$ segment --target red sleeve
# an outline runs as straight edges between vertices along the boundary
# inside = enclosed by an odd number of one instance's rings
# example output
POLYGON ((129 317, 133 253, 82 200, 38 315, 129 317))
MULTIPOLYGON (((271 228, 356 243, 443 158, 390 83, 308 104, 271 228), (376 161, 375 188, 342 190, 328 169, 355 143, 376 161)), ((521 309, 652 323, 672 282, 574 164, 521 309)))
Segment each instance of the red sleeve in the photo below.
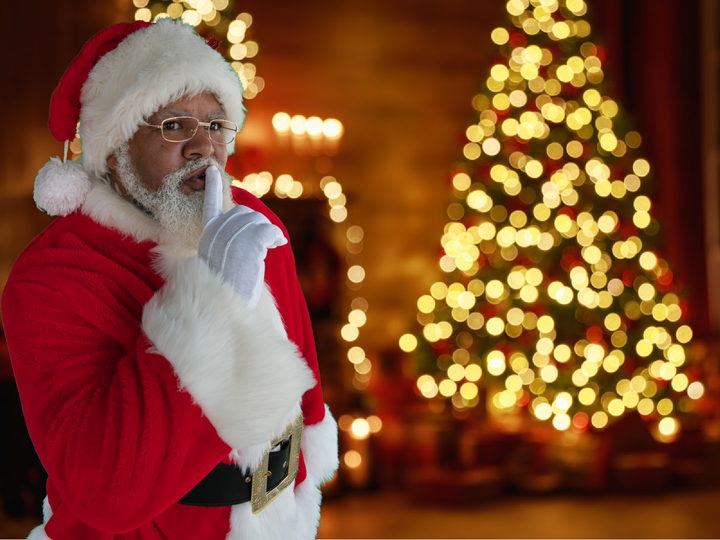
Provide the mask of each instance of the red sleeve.
POLYGON ((317 384, 303 395, 302 408, 305 425, 312 425, 322 421, 325 414, 318 364, 311 322, 306 302, 296 275, 295 264, 288 232, 278 217, 260 200, 244 189, 232 188, 233 200, 238 204, 246 206, 265 215, 271 222, 279 227, 288 240, 288 244, 270 251, 266 260, 266 278, 285 321, 289 338, 294 341, 300 350, 309 368, 313 371, 317 384), (282 262, 274 262, 284 258, 282 262))
POLYGON ((178 380, 168 360, 153 352, 150 343, 139 327, 144 303, 154 292, 149 279, 127 261, 127 266, 76 244, 70 249, 36 247, 21 257, 12 272, 2 298, 2 312, 12 361, 29 431, 39 455, 51 479, 70 511, 86 524, 106 531, 121 532, 134 530, 175 503, 231 451, 187 392, 178 390, 178 380))
POLYGON ((299 285, 296 280, 296 286, 297 302, 301 311, 303 339, 303 348, 302 352, 304 357, 314 373, 318 384, 306 392, 303 397, 302 406, 305 425, 310 425, 318 423, 322 421, 325 415, 325 411, 320 380, 319 370, 311 323, 305 299, 299 285))

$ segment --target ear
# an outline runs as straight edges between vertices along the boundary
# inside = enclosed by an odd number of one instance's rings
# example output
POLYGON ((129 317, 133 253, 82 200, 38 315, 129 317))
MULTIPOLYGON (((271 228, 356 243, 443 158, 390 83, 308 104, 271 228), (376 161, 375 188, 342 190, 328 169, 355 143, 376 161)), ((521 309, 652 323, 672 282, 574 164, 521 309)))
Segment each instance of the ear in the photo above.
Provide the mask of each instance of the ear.
POLYGON ((113 171, 117 169, 117 158, 115 154, 111 154, 107 159, 106 161, 108 165, 113 171))

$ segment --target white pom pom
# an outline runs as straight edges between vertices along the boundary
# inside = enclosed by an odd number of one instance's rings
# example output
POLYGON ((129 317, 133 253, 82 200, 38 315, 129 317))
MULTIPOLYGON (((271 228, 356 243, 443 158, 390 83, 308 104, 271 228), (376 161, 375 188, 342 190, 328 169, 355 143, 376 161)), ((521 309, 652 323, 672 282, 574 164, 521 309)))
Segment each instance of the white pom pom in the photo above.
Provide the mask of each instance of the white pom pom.
POLYGON ((82 205, 91 186, 87 173, 81 166, 71 162, 63 162, 56 156, 43 166, 36 177, 34 191, 34 199, 38 207, 51 215, 65 216, 73 212, 82 205))

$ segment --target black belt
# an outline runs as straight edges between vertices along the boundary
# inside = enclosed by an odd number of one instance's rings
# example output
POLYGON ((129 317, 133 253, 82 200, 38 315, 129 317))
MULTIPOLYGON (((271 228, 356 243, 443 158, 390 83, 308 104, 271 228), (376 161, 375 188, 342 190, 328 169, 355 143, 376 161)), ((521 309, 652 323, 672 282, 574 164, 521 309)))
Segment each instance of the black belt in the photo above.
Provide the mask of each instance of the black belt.
MULTIPOLYGON (((244 472, 234 465, 219 463, 193 488, 182 498, 177 502, 181 504, 208 507, 235 505, 251 501, 252 473, 248 471, 244 472)), ((269 453, 267 492, 278 486, 288 473, 290 458, 291 439, 287 438, 280 444, 279 451, 274 451, 269 453)))

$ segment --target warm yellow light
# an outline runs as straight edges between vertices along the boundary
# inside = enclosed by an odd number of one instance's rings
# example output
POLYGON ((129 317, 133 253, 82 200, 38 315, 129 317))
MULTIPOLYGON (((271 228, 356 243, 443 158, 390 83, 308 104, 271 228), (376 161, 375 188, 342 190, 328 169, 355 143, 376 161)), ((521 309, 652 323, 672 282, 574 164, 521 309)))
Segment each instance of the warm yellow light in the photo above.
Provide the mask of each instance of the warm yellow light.
POLYGON ((504 81, 509 77, 509 71, 506 65, 500 64, 496 64, 491 68, 490 73, 491 77, 495 80, 500 82, 504 81))
POLYGON ((303 135, 306 131, 306 118, 301 115, 293 115, 290 120, 290 129, 293 133, 297 135, 303 135))
POLYGON ((674 406, 672 401, 668 398, 664 398, 658 403, 656 407, 659 414, 666 416, 672 413, 674 406))
POLYGON ((543 171, 543 166, 541 162, 537 160, 531 160, 527 162, 525 167, 525 171, 528 176, 532 178, 538 178, 542 175, 543 171))
POLYGON ((338 197, 342 194, 342 187, 333 177, 327 176, 322 179, 320 184, 326 197, 330 200, 334 199, 338 197))
POLYGON ((150 10, 146 8, 140 8, 142 9, 138 9, 135 13, 135 20, 137 21, 141 21, 150 22, 152 17, 152 14, 150 10))
POLYGON ((657 265, 658 261, 657 257, 654 253, 650 252, 645 252, 640 255, 639 262, 641 267, 647 271, 653 270, 657 265))
POLYGON ((471 183, 471 178, 465 173, 457 173, 453 178, 453 184, 456 189, 460 191, 465 191, 470 187, 471 183))
POLYGON ((482 151, 488 155, 493 156, 498 154, 501 148, 500 142, 496 138, 491 137, 484 140, 482 144, 482 151))
POLYGON ((438 386, 440 394, 446 397, 451 397, 457 390, 457 386, 456 382, 449 379, 444 379, 438 386))
POLYGON ((553 354, 557 361, 563 363, 567 362, 570 358, 572 353, 570 347, 565 344, 561 344, 554 348, 553 354))
POLYGON ((480 145, 474 142, 470 142, 465 145, 463 149, 463 154, 467 159, 472 160, 476 160, 481 156, 482 152, 480 145))
POLYGON ((399 346, 401 350, 408 353, 414 351, 417 347, 417 343, 418 345, 417 339, 414 335, 410 334, 404 334, 399 340, 399 346))
POLYGON ((688 386, 687 390, 687 394, 690 398, 695 400, 701 398, 704 393, 704 389, 703 385, 699 381, 695 381, 688 386))
POLYGON ((554 342, 550 339, 545 337, 538 340, 536 344, 536 350, 541 354, 550 355, 554 347, 554 342))
POLYGON ((606 413, 601 411, 598 411, 592 415, 591 420, 592 425, 597 429, 601 429, 605 427, 608 423, 608 417, 606 413))
POLYGON ((557 378, 559 374, 557 367, 551 364, 549 364, 541 369, 540 374, 541 379, 546 383, 550 383, 554 382, 557 378))
POLYGON ((552 409, 549 403, 544 402, 538 404, 534 409, 534 413, 536 417, 540 420, 548 420, 552 415, 552 409))
POLYGON ((592 404, 596 398, 596 393, 592 388, 586 387, 582 388, 578 394, 578 399, 583 405, 588 406, 592 404))
POLYGON ((369 427, 370 433, 378 433, 382 428, 382 421, 378 416, 374 415, 367 416, 367 420, 369 427))
POLYGON ((350 281, 354 283, 360 283, 364 280, 365 276, 365 271, 363 267, 358 265, 354 265, 349 268, 347 274, 350 281))
POLYGON ((454 381, 457 382, 463 379, 465 370, 463 366, 459 364, 453 364, 448 368, 447 373, 449 378, 454 381))
POLYGON ((503 45, 509 41, 509 32, 505 28, 499 27, 494 29, 491 33, 491 38, 493 42, 497 45, 503 45))
POLYGON ((370 428, 369 424, 366 419, 360 418, 356 418, 352 423, 350 433, 353 438, 360 440, 365 439, 369 436, 370 432, 370 428))
POLYGON ((688 377, 684 374, 676 374, 671 381, 671 385, 673 389, 677 392, 682 392, 686 390, 689 384, 688 377))
POLYGON ((644 416, 647 416, 653 413, 654 409, 654 403, 651 399, 647 398, 642 398, 637 405, 637 409, 640 414, 644 416))
POLYGON ((343 459, 344 462, 347 467, 352 469, 356 468, 360 466, 362 462, 362 458, 359 452, 355 450, 350 450, 344 454, 343 459))
POLYGON ((312 116, 307 119, 306 126, 306 130, 308 134, 313 137, 317 137, 321 135, 323 131, 324 124, 322 120, 316 116, 312 116))
POLYGON ((344 129, 342 123, 336 119, 331 118, 324 120, 323 125, 322 131, 325 137, 332 139, 341 137, 343 133, 344 129))
POLYGON ((436 306, 435 300, 432 296, 428 295, 424 295, 419 298, 417 302, 417 306, 420 312, 425 313, 432 313, 436 306))
POLYGON ((590 264, 595 264, 601 260, 602 254, 601 250, 595 245, 591 245, 583 248, 582 253, 583 258, 590 264))
POLYGON ((625 409, 625 405, 621 399, 615 398, 610 401, 607 406, 607 410, 612 416, 619 417, 624 413, 625 409))
POLYGON ((504 354, 499 351, 491 351, 488 355, 486 361, 488 371, 493 375, 498 376, 502 374, 506 370, 505 358, 504 354))
POLYGON ((676 419, 670 417, 666 417, 661 420, 658 424, 658 429, 660 433, 664 436, 669 437, 677 433, 679 429, 679 424, 676 419))
POLYGON ((607 152, 611 152, 616 149, 617 145, 618 145, 618 141, 614 133, 610 132, 602 134, 599 138, 599 143, 601 148, 607 152))
POLYGON ((460 395, 465 399, 469 401, 475 399, 478 395, 478 389, 476 385, 470 382, 465 382, 460 388, 460 395))
POLYGON ((551 33, 556 39, 561 40, 566 39, 570 34, 570 29, 569 24, 563 21, 558 21, 560 22, 555 23, 552 27, 551 33))
POLYGON ((243 39, 248 26, 245 21, 241 20, 234 20, 229 24, 228 29, 228 36, 231 42, 236 43, 240 42, 243 39))
POLYGON ((647 301, 652 300, 654 297, 656 292, 654 287, 649 283, 643 283, 638 289, 638 295, 642 300, 647 301))
POLYGON ((345 324, 341 329, 341 335, 344 340, 350 342, 355 341, 359 336, 359 329, 351 324, 345 324))
POLYGON ((505 408, 510 408, 514 406, 517 401, 517 397, 513 391, 505 390, 496 395, 501 406, 505 408))
POLYGON ((474 294, 470 291, 466 291, 458 294, 458 303, 459 307, 470 310, 475 304, 476 299, 474 294))
POLYGON ((349 349, 347 354, 349 359, 353 364, 357 364, 363 361, 365 357, 365 352, 362 348, 357 346, 354 346, 349 349))
POLYGON ((667 358, 673 365, 678 366, 682 365, 685 361, 686 357, 684 348, 678 344, 674 344, 667 349, 665 354, 667 358))
POLYGON ((434 379, 428 375, 424 375, 419 377, 417 382, 417 386, 423 396, 430 399, 436 396, 438 392, 438 387, 434 379))
POLYGON ((641 178, 648 175, 650 171, 650 166, 648 161, 644 159, 637 159, 633 164, 633 171, 637 176, 641 178))
POLYGON ((683 325, 678 328, 676 332, 677 340, 681 343, 688 343, 692 339, 693 333, 691 328, 687 325, 683 325))
POLYGON ((475 382, 481 378, 482 374, 482 369, 479 365, 475 364, 469 364, 465 369, 465 377, 468 381, 475 382))
POLYGON ((561 413, 556 415, 553 419, 553 427, 560 431, 564 431, 568 429, 571 424, 571 420, 569 416, 565 413, 561 413))
POLYGON ((504 332, 505 328, 505 323, 501 318, 497 317, 493 317, 487 321, 486 326, 488 333, 494 336, 499 336, 504 332))
POLYGON ((549 158, 554 160, 558 160, 562 158, 564 153, 563 147, 560 143, 554 142, 547 145, 546 152, 549 158))

